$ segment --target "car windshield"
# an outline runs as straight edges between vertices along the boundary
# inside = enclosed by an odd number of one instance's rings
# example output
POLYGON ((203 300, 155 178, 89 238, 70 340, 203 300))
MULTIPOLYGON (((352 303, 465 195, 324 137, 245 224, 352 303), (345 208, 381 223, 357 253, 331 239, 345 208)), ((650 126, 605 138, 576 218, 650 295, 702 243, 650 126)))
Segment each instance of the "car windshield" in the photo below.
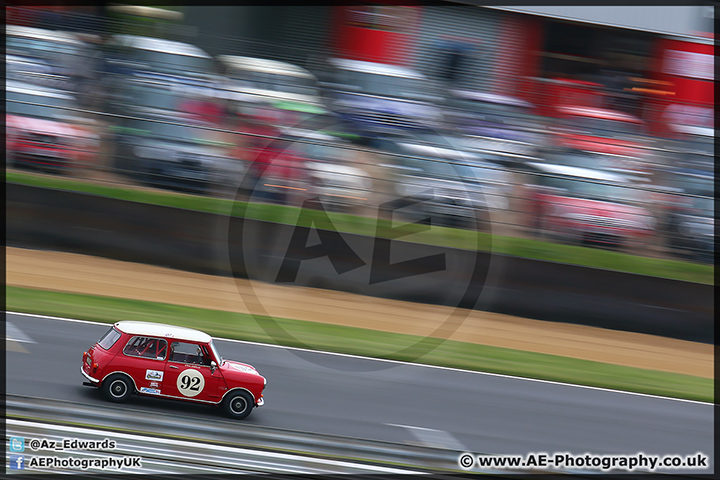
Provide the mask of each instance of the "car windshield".
POLYGON ((422 80, 415 78, 386 75, 371 73, 354 71, 340 70, 337 74, 337 83, 353 86, 359 88, 361 93, 376 95, 396 97, 416 96, 421 95, 427 90, 427 86, 422 80))
POLYGON ((687 135, 682 140, 683 149, 689 151, 703 153, 709 155, 714 155, 715 148, 714 137, 703 135, 687 135))
POLYGON ((459 151, 452 145, 457 139, 436 134, 423 135, 419 133, 413 140, 419 140, 423 143, 404 143, 402 138, 396 139, 401 142, 387 140, 379 143, 379 149, 410 156, 394 156, 394 163, 405 168, 416 170, 415 174, 427 177, 469 181, 477 180, 477 172, 460 158, 461 153, 455 154, 459 151))
POLYGON ((548 160, 553 164, 570 166, 584 168, 604 170, 615 170, 622 169, 627 166, 632 165, 632 162, 637 162, 641 160, 631 157, 625 157, 616 155, 600 154, 596 154, 589 152, 581 153, 564 153, 552 154, 548 156, 548 160))
POLYGON ((325 161, 333 163, 344 163, 348 155, 348 150, 337 146, 322 145, 314 143, 307 143, 295 142, 293 145, 296 150, 303 156, 309 159, 325 161))
POLYGON ((629 186, 624 186, 591 179, 585 180, 567 178, 550 176, 543 176, 540 181, 542 185, 559 189, 569 196, 598 200, 605 201, 613 201, 626 203, 639 201, 638 190, 629 186))
POLYGON ((682 189, 684 192, 697 195, 714 196, 714 175, 700 175, 689 173, 671 172, 672 184, 674 187, 682 189))
POLYGON ((520 106, 473 100, 471 99, 458 99, 455 103, 455 107, 472 113, 479 119, 518 127, 531 126, 530 116, 531 112, 528 108, 520 106))
POLYGON ((449 178, 472 182, 491 183, 504 183, 506 179, 503 171, 489 165, 478 164, 472 163, 473 154, 465 152, 457 147, 465 142, 462 138, 435 134, 426 134, 420 133, 414 137, 428 144, 451 150, 458 154, 458 158, 435 158, 431 156, 419 154, 420 159, 401 159, 400 164, 413 168, 418 168, 428 173, 428 176, 438 176, 438 178, 449 178), (468 156, 466 161, 459 157, 464 153, 468 156), (421 162, 413 165, 413 161, 421 162))
POLYGON ((6 110, 7 114, 33 117, 37 118, 58 120, 67 119, 73 116, 72 111, 66 109, 75 107, 71 97, 63 96, 49 96, 13 91, 6 91, 6 110))
POLYGON ((224 359, 220 356, 218 351, 213 341, 211 341, 209 345, 212 351, 212 353, 214 357, 219 363, 220 366, 224 363, 224 359))
POLYGON ((640 125, 636 123, 578 115, 574 115, 565 121, 566 125, 574 129, 579 130, 584 134, 601 137, 610 138, 616 138, 620 136, 637 135, 642 134, 640 125))
POLYGON ((508 180, 504 171, 492 166, 466 165, 453 165, 462 179, 466 180, 468 179, 488 184, 491 183, 495 183, 502 184, 507 182, 508 180))
POLYGON ((676 156, 681 163, 688 164, 694 164, 708 170, 713 170, 714 166, 714 156, 715 150, 714 141, 714 137, 709 136, 691 135, 686 135, 679 141, 676 156))
POLYGON ((454 148, 457 143, 457 139, 454 137, 436 133, 419 132, 412 135, 412 139, 420 142, 425 143, 432 145, 436 145, 444 147, 454 148))
POLYGON ((133 60, 146 67, 151 71, 183 75, 192 74, 208 74, 214 72, 213 62, 210 58, 179 54, 175 53, 141 49, 138 49, 133 52, 133 60))
POLYGON ((6 52, 12 54, 25 56, 43 60, 49 64, 59 69, 61 73, 67 74, 72 72, 74 68, 84 61, 84 52, 82 46, 78 44, 36 37, 16 36, 11 36, 6 37, 6 52))
POLYGON ((424 158, 410 158, 398 157, 400 165, 416 170, 418 175, 432 178, 477 183, 495 183, 503 181, 501 172, 496 171, 489 168, 458 163, 452 160, 424 158))
POLYGON ((440 160, 433 160, 425 158, 417 158, 397 157, 397 163, 406 168, 414 170, 417 175, 435 178, 450 178, 457 179, 457 175, 450 164, 440 160))
POLYGON ((60 69, 54 67, 44 60, 35 58, 10 55, 6 55, 6 80, 23 83, 27 83, 52 88, 63 90, 68 90, 70 87, 70 78, 66 75, 62 75, 60 69))
POLYGON ((179 122, 179 119, 169 117, 160 119, 162 121, 132 119, 127 121, 120 130, 128 134, 143 136, 161 137, 165 140, 175 141, 190 142, 201 140, 206 137, 202 129, 194 127, 172 123, 164 123, 167 122, 179 122))
POLYGON ((422 143, 459 152, 464 152, 468 155, 472 155, 467 150, 473 147, 471 137, 465 137, 455 136, 451 134, 418 132, 413 134, 412 139, 415 142, 422 143))
POLYGON ((325 113, 305 112, 298 109, 293 105, 289 105, 282 102, 278 102, 277 107, 281 112, 279 116, 283 119, 285 125, 297 127, 298 126, 312 130, 317 130, 328 129, 331 131, 340 131, 338 123, 336 119, 330 115, 325 113))
POLYGON ((317 93, 313 80, 309 78, 275 73, 252 71, 238 71, 231 73, 231 77, 239 81, 240 85, 250 88, 304 95, 315 96, 317 93))
POLYGON ((696 215, 714 218, 714 198, 710 196, 694 196, 688 198, 691 206, 692 212, 696 215))
POLYGON ((188 77, 183 77, 167 75, 161 75, 146 73, 138 73, 127 85, 126 100, 130 105, 158 108, 169 110, 178 110, 184 102, 193 97, 206 99, 211 102, 215 92, 210 81, 188 77))
POLYGON ((132 82, 127 93, 129 98, 128 99, 133 105, 142 106, 172 110, 177 110, 179 103, 183 100, 182 96, 168 88, 154 86, 147 84, 132 82))

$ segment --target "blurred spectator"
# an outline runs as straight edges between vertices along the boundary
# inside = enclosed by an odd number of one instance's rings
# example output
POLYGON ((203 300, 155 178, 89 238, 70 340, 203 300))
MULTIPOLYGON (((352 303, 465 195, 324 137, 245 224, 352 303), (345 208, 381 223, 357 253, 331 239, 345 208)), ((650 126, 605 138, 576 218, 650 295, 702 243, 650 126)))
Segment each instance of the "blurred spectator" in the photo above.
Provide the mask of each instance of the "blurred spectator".
POLYGON ((467 39, 448 36, 441 36, 441 40, 436 44, 436 48, 440 51, 442 60, 439 65, 438 77, 447 82, 450 87, 455 86, 461 83, 462 79, 469 56, 476 47, 472 42, 467 39))
POLYGON ((636 83, 632 79, 641 75, 625 69, 617 68, 611 68, 602 71, 600 83, 604 85, 608 92, 608 94, 605 99, 606 103, 606 108, 621 111, 636 116, 640 117, 640 100, 639 96, 633 89, 636 83))
POLYGON ((461 75, 465 56, 463 51, 458 45, 449 45, 445 51, 445 67, 442 76, 448 83, 453 84, 457 82, 461 75))

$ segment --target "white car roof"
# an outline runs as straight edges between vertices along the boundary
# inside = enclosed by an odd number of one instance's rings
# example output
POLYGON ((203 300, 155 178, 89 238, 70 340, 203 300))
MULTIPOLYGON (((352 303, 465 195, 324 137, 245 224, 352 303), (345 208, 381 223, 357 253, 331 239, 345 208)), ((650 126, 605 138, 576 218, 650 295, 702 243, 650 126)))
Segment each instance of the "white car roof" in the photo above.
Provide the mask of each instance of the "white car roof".
POLYGON ((68 43, 73 43, 78 45, 82 45, 82 42, 76 37, 72 35, 58 31, 29 27, 13 25, 6 25, 5 31, 7 36, 29 37, 68 43))
POLYGON ((8 92, 57 98, 61 98, 69 100, 75 99, 74 95, 68 95, 65 91, 48 87, 11 80, 6 82, 5 90, 8 92))
POLYGON ((340 58, 331 58, 327 61, 333 66, 342 69, 360 72, 399 77, 420 79, 424 80, 428 77, 412 69, 400 66, 380 63, 340 58))
POLYGON ((111 11, 122 14, 146 17, 151 17, 157 19, 180 21, 184 20, 184 15, 182 12, 171 10, 167 10, 163 8, 152 7, 136 5, 112 4, 107 8, 111 11))
POLYGON ((533 105, 519 98, 510 96, 477 91, 463 90, 451 90, 451 94, 457 97, 472 100, 520 107, 529 108, 533 105))
POLYGON ((183 340, 195 342, 206 343, 211 341, 212 337, 205 333, 194 329, 157 323, 137 321, 121 321, 114 324, 115 327, 122 332, 132 335, 154 336, 177 340, 183 340))
POLYGON ((676 124, 671 124, 671 128, 677 132, 680 133, 695 135, 709 137, 714 137, 714 129, 709 127, 688 125, 676 124))
POLYGON ((626 122, 630 123, 643 124, 642 120, 632 115, 624 113, 619 111, 607 109, 581 106, 561 106, 556 109, 562 113, 570 115, 582 116, 594 118, 600 118, 610 120, 626 122))
POLYGON ((222 88, 218 95, 228 99, 241 101, 254 102, 258 103, 265 101, 284 101, 308 104, 314 107, 324 109, 319 97, 312 95, 296 94, 275 90, 253 88, 227 83, 222 88))
POLYGON ((25 64, 34 65, 38 65, 44 67, 50 68, 49 64, 45 61, 41 59, 35 59, 22 55, 6 54, 5 58, 6 64, 9 63, 25 64))
POLYGON ((115 35, 111 38, 119 44, 133 48, 187 56, 205 58, 213 58, 203 50, 191 44, 175 41, 151 37, 132 35, 115 35))
POLYGON ((626 176, 598 170, 580 167, 552 164, 546 163, 528 162, 527 165, 545 173, 555 174, 595 180, 623 183, 627 183, 628 179, 626 176))
POLYGON ((425 144, 401 142, 397 144, 412 154, 425 155, 435 158, 453 160, 476 160, 480 158, 479 156, 471 152, 469 152, 425 144))
POLYGON ((291 63, 261 58, 229 55, 220 55, 216 58, 227 66, 241 70, 249 70, 267 73, 271 73, 308 78, 316 80, 315 76, 307 70, 291 63))
POLYGON ((327 143, 340 144, 347 143, 340 139, 331 135, 329 135, 319 131, 303 129, 291 127, 281 128, 282 134, 288 136, 311 140, 319 140, 327 143))

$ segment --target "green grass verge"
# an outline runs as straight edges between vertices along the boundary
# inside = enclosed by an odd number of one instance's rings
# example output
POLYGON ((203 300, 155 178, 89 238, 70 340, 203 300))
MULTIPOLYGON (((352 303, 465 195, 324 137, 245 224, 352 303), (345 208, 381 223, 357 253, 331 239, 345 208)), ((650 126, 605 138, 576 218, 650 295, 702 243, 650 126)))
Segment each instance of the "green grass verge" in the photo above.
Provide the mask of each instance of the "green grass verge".
MULTIPOLYGON (((714 285, 714 266, 669 259, 660 259, 576 246, 562 245, 530 239, 493 235, 487 233, 440 227, 434 228, 402 237, 403 241, 471 250, 490 251, 494 253, 651 276, 714 285)), ((297 207, 240 202, 230 200, 169 192, 158 192, 104 185, 80 180, 27 173, 6 171, 6 182, 75 191, 137 202, 247 218, 285 224, 307 226, 324 226, 323 217, 319 212, 310 211, 300 216, 301 209, 297 207)), ((378 234, 383 237, 382 229, 393 226, 388 222, 382 220, 378 223, 375 219, 353 215, 329 212, 328 217, 335 229, 340 232, 372 236, 378 234)))
POLYGON ((119 298, 47 291, 17 287, 6 287, 7 310, 90 320, 110 323, 121 320, 134 319, 172 324, 200 329, 213 336, 360 355, 519 376, 702 401, 713 402, 713 380, 699 377, 608 364, 553 355, 453 341, 444 341, 428 338, 283 318, 256 317, 246 314, 119 298), (419 353, 429 352, 417 358, 419 353))

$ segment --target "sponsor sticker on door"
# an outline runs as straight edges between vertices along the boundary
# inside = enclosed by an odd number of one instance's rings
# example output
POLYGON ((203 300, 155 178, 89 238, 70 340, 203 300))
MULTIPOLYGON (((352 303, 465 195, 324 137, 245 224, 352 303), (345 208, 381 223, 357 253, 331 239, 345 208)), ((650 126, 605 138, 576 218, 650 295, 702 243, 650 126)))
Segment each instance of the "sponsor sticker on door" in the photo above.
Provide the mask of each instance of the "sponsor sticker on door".
POLYGON ((163 371, 151 370, 147 369, 146 372, 145 378, 146 380, 157 381, 162 381, 164 372, 163 371))

